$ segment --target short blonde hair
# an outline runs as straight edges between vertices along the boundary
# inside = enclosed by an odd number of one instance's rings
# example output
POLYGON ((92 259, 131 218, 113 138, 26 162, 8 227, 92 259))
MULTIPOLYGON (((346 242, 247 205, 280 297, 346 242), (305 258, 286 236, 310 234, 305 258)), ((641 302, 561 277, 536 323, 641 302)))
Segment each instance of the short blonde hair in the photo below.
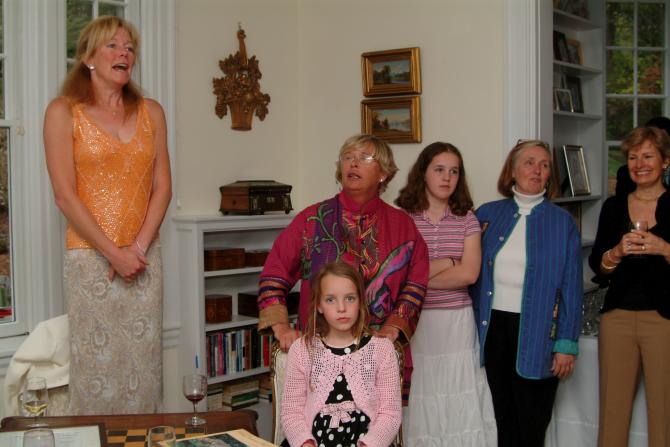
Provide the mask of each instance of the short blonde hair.
MULTIPOLYGON (((340 157, 346 152, 355 149, 361 149, 369 144, 373 146, 375 151, 374 153, 375 159, 379 164, 381 169, 385 175, 384 181, 379 184, 379 193, 383 193, 397 172, 398 168, 394 160, 393 152, 387 143, 378 137, 367 134, 357 134, 347 139, 343 144, 339 152, 340 157)), ((342 167, 339 158, 336 164, 336 179, 340 184, 342 181, 342 167)))
POLYGON ((550 172, 549 181, 546 187, 546 195, 548 199, 554 198, 557 192, 556 182, 552 181, 553 177, 553 158, 551 148, 549 144, 541 140, 519 140, 515 146, 510 151, 505 161, 500 175, 498 181, 498 192, 505 197, 513 197, 513 192, 512 188, 515 182, 513 176, 514 167, 519 155, 524 149, 532 147, 539 147, 545 150, 549 156, 550 164, 550 172))
MULTIPOLYGON (((69 98, 72 102, 93 104, 95 100, 91 78, 90 70, 87 66, 85 61, 92 57, 96 50, 112 39, 119 28, 126 30, 131 38, 136 62, 139 57, 139 34, 131 23, 121 18, 114 16, 100 16, 88 24, 81 32, 76 47, 75 60, 61 88, 61 95, 69 98)), ((141 97, 141 90, 131 80, 123 88, 125 115, 129 116, 135 111, 141 97)))

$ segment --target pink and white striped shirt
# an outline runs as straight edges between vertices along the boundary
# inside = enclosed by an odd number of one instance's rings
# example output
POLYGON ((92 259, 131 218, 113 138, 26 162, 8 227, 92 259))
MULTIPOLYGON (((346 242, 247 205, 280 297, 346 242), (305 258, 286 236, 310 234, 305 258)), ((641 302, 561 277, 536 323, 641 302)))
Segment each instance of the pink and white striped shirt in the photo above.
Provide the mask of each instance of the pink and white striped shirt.
MULTIPOLYGON (((457 216, 448 209, 437 224, 433 224, 424 211, 410 214, 427 245, 430 261, 449 257, 455 260, 459 260, 463 257, 464 243, 464 238, 481 231, 480 224, 472 211, 468 211, 465 216, 457 216)), ((422 309, 439 308, 460 308, 470 306, 472 302, 467 287, 455 289, 438 289, 428 288, 422 309)))

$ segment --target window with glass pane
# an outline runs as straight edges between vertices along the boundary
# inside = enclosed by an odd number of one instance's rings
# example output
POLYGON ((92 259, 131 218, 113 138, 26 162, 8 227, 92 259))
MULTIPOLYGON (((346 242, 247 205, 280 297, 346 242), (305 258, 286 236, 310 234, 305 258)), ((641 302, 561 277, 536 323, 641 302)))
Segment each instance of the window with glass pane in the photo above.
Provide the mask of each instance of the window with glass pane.
POLYGON ((6 57, 4 45, 5 41, 4 35, 5 29, 3 16, 4 8, 3 0, 0 0, 0 323, 14 321, 15 315, 11 290, 12 286, 11 242, 10 219, 10 202, 9 179, 10 171, 9 154, 9 143, 10 129, 6 122, 6 101, 5 97, 6 85, 5 67, 6 63, 6 57))
POLYGON ((127 1, 101 0, 66 0, 67 39, 66 46, 67 68, 69 70, 74 60, 76 49, 76 44, 80 33, 86 25, 93 19, 103 15, 112 15, 124 18, 127 1))
POLYGON ((666 115, 666 94, 667 74, 665 69, 667 50, 665 20, 668 0, 623 0, 619 1, 608 1, 606 6, 606 137, 608 148, 609 193, 613 195, 617 168, 624 163, 623 155, 617 154, 622 140, 632 128, 645 124, 650 118, 666 115))

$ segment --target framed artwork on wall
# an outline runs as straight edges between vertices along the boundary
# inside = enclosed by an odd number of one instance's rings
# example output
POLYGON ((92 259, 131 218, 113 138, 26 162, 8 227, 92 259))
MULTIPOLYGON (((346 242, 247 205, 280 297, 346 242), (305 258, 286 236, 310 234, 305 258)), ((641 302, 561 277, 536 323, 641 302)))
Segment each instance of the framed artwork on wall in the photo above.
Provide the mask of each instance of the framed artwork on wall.
POLYGON ((421 129, 420 100, 420 96, 370 99, 361 101, 361 132, 375 135, 390 143, 416 143, 421 142, 421 129))
POLYGON ((420 61, 420 52, 418 47, 407 48, 363 53, 361 57, 363 81, 363 93, 365 97, 388 95, 411 94, 421 94, 420 61))
POLYGON ((564 145, 562 149, 570 185, 571 192, 573 196, 582 195, 589 195, 591 191, 589 183, 587 170, 583 153, 583 147, 576 145, 564 145))

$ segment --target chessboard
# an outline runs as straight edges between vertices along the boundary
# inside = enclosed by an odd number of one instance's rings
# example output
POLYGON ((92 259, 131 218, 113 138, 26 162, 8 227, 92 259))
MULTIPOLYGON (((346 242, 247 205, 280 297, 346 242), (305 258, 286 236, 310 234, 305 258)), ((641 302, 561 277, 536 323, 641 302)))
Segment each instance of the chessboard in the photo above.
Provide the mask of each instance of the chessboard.
MULTIPOLYGON (((107 430, 107 447, 146 447, 146 438, 148 429, 115 429, 113 430, 107 430)), ((175 432, 177 440, 205 434, 204 428, 184 427, 175 427, 175 432)))

